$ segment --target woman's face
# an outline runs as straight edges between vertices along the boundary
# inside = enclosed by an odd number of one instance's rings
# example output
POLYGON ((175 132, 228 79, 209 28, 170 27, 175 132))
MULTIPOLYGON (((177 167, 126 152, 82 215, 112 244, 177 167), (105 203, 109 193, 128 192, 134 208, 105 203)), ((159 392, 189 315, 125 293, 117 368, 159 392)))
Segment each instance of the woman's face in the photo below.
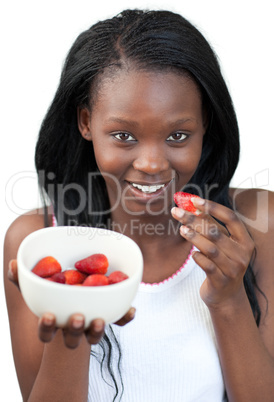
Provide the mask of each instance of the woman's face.
POLYGON ((102 78, 97 96, 91 112, 85 108, 79 112, 79 127, 82 134, 85 138, 92 141, 98 167, 105 179, 113 214, 124 213, 137 216, 168 214, 173 201, 173 193, 181 189, 189 182, 197 167, 201 156, 203 137, 206 128, 203 113, 201 95, 195 82, 188 77, 171 72, 147 72, 135 70, 124 71, 120 70, 114 77, 106 79, 102 78))

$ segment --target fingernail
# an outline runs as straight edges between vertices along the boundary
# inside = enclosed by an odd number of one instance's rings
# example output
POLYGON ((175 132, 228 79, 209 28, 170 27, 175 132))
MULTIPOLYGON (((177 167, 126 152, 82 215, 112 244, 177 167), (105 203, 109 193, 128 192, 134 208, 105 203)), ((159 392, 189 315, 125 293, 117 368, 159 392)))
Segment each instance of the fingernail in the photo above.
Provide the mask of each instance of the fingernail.
POLYGON ((49 326, 53 325, 54 321, 54 316, 52 314, 48 313, 47 313, 43 315, 43 324, 47 326, 49 326))
POLYGON ((7 274, 9 279, 12 280, 14 279, 13 265, 11 260, 8 265, 8 272, 7 274))
POLYGON ((15 265, 15 260, 10 260, 8 266, 8 274, 10 278, 14 278, 15 268, 14 263, 15 265))
POLYGON ((80 315, 78 316, 74 316, 74 318, 72 322, 72 324, 73 328, 77 329, 81 328, 84 324, 84 320, 82 316, 80 315))
POLYGON ((131 308, 129 311, 129 318, 132 319, 135 317, 136 309, 135 308, 131 308))
POLYGON ((184 210, 181 209, 176 207, 173 207, 171 210, 172 215, 177 218, 181 218, 183 217, 185 213, 184 210))
POLYGON ((104 328, 104 322, 101 320, 96 320, 94 323, 94 331, 100 333, 98 332, 102 332, 104 328))
POLYGON ((180 232, 184 235, 186 235, 189 231, 190 229, 189 228, 185 226, 181 226, 180 228, 180 232))
POLYGON ((205 204, 205 200, 201 198, 200 198, 195 197, 191 198, 191 200, 193 204, 198 206, 199 205, 201 206, 205 204))

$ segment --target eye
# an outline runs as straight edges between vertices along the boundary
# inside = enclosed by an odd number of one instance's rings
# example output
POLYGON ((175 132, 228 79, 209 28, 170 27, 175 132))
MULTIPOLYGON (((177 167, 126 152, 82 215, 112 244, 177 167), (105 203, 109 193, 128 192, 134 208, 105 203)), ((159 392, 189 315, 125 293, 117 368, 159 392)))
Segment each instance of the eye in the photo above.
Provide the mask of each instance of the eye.
POLYGON ((167 138, 167 141, 174 142, 176 142, 180 143, 187 139, 188 137, 188 135, 184 133, 180 132, 176 132, 172 134, 167 138))
POLYGON ((113 134, 113 137, 117 140, 123 142, 130 142, 135 141, 135 138, 131 135, 129 133, 123 132, 118 132, 120 133, 113 134))

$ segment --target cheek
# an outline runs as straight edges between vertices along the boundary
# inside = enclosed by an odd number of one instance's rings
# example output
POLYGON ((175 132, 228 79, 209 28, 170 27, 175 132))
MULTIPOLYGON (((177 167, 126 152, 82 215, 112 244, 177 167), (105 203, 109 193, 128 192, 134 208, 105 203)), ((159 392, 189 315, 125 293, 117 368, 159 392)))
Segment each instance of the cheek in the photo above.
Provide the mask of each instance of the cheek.
POLYGON ((202 147, 198 146, 196 147, 190 151, 183 152, 178 155, 177 156, 175 161, 174 162, 174 167, 178 174, 183 176, 186 177, 191 178, 195 172, 198 166, 201 157, 202 147))
POLYGON ((113 155, 103 151, 96 153, 97 166, 105 181, 106 186, 108 194, 110 198, 110 202, 113 202, 113 198, 115 200, 121 192, 121 187, 119 179, 119 172, 117 166, 117 159, 116 163, 113 155))
POLYGON ((93 141, 93 145, 95 158, 99 169, 102 174, 106 172, 114 172, 117 168, 117 159, 115 155, 112 151, 108 150, 108 146, 102 142, 100 141, 93 141))
POLYGON ((96 142, 93 144, 95 156, 98 168, 104 179, 109 192, 110 193, 115 193, 121 191, 121 181, 123 178, 128 166, 125 155, 121 156, 119 153, 115 152, 109 147, 105 143, 103 147, 96 142))
POLYGON ((97 164, 99 169, 103 176, 107 171, 107 173, 111 172, 113 175, 113 172, 115 172, 117 168, 115 165, 115 161, 112 156, 113 155, 104 155, 103 153, 97 154, 99 153, 95 153, 96 157, 97 164))

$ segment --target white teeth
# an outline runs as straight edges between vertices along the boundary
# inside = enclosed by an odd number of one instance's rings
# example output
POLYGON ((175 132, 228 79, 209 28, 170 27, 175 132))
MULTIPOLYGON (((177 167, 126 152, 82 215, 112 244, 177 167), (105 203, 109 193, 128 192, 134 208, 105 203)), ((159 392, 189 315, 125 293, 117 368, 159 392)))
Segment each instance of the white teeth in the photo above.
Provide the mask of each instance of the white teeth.
POLYGON ((140 185, 135 183, 131 183, 132 185, 133 186, 137 188, 143 192, 146 193, 151 193, 155 192, 161 188, 164 187, 164 184, 158 185, 146 186, 148 185, 140 185))

